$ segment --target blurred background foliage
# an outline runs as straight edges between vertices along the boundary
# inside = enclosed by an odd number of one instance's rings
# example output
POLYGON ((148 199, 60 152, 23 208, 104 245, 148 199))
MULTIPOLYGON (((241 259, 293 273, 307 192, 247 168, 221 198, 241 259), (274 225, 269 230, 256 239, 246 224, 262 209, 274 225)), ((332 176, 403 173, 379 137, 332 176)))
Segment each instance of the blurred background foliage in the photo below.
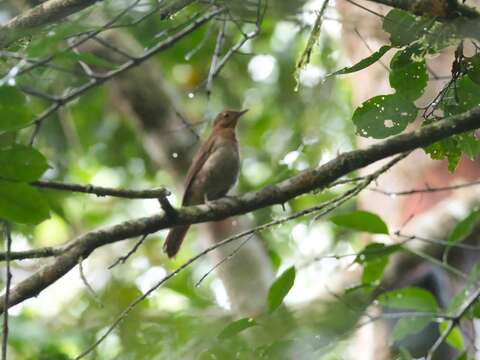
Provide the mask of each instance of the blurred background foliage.
MULTIPOLYGON (((205 95, 204 82, 208 75, 220 20, 212 21, 149 61, 161 75, 178 111, 184 116, 201 138, 205 138, 215 114, 225 108, 251 109, 240 124, 238 134, 242 151, 242 169, 236 192, 242 193, 258 189, 330 160, 338 153, 355 148, 351 86, 347 79, 325 76, 347 65, 341 44, 342 21, 334 7, 330 6, 310 63, 300 74, 298 90, 294 74, 299 55, 303 50, 321 2, 282 1, 268 4, 259 36, 248 41, 215 78, 210 96, 205 95)), ((313 260, 316 256, 359 251, 365 246, 362 234, 328 222, 301 218, 259 233, 275 271, 281 274, 292 265, 296 266, 295 283, 285 299, 290 311, 282 307, 239 323, 236 315, 231 313, 224 287, 214 272, 197 287, 197 282, 214 264, 206 258, 182 271, 135 308, 118 327, 88 358, 95 359, 336 359, 351 357, 350 338, 369 300, 368 288, 351 288, 343 297, 330 296, 331 301, 323 301, 324 287, 334 294, 350 282, 347 270, 358 271, 358 265, 348 258, 313 260)), ((196 239, 202 236, 202 227, 194 227, 179 256, 170 262, 161 250, 165 230, 150 236, 128 261, 109 270, 108 266, 133 245, 133 239, 96 250, 84 263, 85 276, 95 291, 95 296, 83 285, 77 268, 36 297, 10 310, 9 348, 12 359, 70 359, 94 342, 128 304, 164 276, 203 248, 196 239)), ((177 206, 182 187, 167 168, 159 167, 145 151, 145 140, 133 124, 130 112, 115 99, 115 87, 108 84, 91 90, 46 119, 34 145, 48 160, 49 168, 43 178, 67 182, 134 189, 146 189, 164 185, 175 193, 170 198, 177 206)), ((13 250, 21 250, 62 244, 87 231, 136 217, 150 215, 161 210, 156 200, 125 200, 43 190, 51 209, 50 218, 37 226, 15 224, 13 250)), ((9 49, 40 58, 61 51, 55 62, 56 66, 73 67, 79 59, 101 69, 115 69, 118 65, 102 57, 61 53, 65 37, 92 28, 125 8, 127 2, 106 0, 58 24, 47 27, 27 41, 18 43, 9 49)), ((195 4, 166 20, 152 15, 137 25, 121 28, 142 48, 149 48, 179 24, 195 15, 202 5, 195 4)), ((15 81, 17 86, 35 85, 40 92, 57 94, 82 84, 79 78, 40 67, 15 81)), ((341 187, 320 193, 301 196, 282 206, 274 206, 246 215, 255 226, 339 195, 341 187)), ((255 19, 255 4, 227 1, 233 13, 241 19, 241 25, 227 22, 225 48, 231 47, 241 36, 237 26, 248 32, 255 27, 245 19, 255 19)), ((24 278, 49 260, 26 260, 13 263, 14 281, 24 278)), ((143 1, 122 19, 128 23, 140 18, 155 5, 155 1, 143 1)), ((1 19, 13 17, 22 7, 14 0, 0 9, 1 19)), ((46 108, 47 101, 29 96, 27 109, 37 114, 46 108)), ((185 132, 191 139, 189 146, 195 148, 198 144, 190 129, 178 120, 171 133, 185 132)), ((13 133, 17 143, 27 143, 31 135, 31 128, 13 133)), ((391 252, 382 250, 376 271, 381 275, 391 252)), ((16 61, 5 59, 0 62, 0 70, 5 77, 16 61)), ((338 211, 356 210, 356 202, 349 202, 338 211)), ((2 136, 3 145, 11 143, 12 133, 2 136)), ((170 153, 171 161, 181 161, 182 154, 170 153)))

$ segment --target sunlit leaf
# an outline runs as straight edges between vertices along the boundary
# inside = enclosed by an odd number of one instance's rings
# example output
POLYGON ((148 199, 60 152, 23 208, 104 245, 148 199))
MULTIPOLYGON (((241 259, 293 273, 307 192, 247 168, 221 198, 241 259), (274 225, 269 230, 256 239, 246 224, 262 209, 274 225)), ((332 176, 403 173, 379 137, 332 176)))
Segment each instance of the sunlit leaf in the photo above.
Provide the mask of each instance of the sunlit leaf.
POLYGON ((8 181, 0 180, 0 217, 9 221, 26 224, 38 224, 49 217, 49 207, 47 202, 40 192, 36 189, 28 184, 8 181))
POLYGON ((219 339, 224 340, 236 335, 244 330, 257 325, 259 324, 253 319, 251 318, 244 318, 239 320, 232 322, 223 329, 218 336, 219 339))
POLYGON ((438 309, 438 305, 434 296, 428 291, 424 289, 413 287, 408 287, 383 293, 378 297, 378 301, 384 306, 395 309, 405 309, 418 311, 435 313, 438 309))
POLYGON ((333 223, 339 226, 346 227, 354 230, 363 231, 371 233, 384 234, 389 234, 388 228, 384 221, 377 215, 373 213, 365 211, 355 211, 349 213, 341 214, 333 216, 330 219, 333 223))
POLYGON ((412 102, 405 98, 397 94, 379 95, 368 100, 361 104, 355 111, 352 119, 356 127, 357 133, 364 137, 383 138, 400 133, 407 127, 407 125, 415 120, 418 110, 412 102))
POLYGON ((47 170, 48 166, 46 159, 43 155, 32 147, 17 144, 10 147, 0 150, 0 178, 12 180, 16 180, 28 182, 36 180, 47 170))
POLYGON ((290 290, 294 284, 296 273, 295 268, 292 266, 283 272, 274 282, 270 288, 268 295, 268 308, 269 312, 272 312, 278 308, 281 304, 283 300, 290 290))
MULTIPOLYGON (((463 336, 460 330, 456 325, 451 331, 447 337, 446 339, 447 343, 458 350, 463 350, 465 347, 463 336)), ((447 329, 449 326, 449 322, 445 321, 443 321, 439 323, 439 330, 441 334, 444 334, 447 329)))

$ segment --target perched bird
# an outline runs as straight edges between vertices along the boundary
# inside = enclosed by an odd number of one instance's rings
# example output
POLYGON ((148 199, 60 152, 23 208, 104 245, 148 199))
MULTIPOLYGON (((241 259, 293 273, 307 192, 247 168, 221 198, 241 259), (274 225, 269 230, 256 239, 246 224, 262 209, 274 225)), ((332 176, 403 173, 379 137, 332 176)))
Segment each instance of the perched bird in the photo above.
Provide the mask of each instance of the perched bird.
MULTIPOLYGON (((235 131, 239 118, 249 110, 237 111, 227 110, 218 114, 214 121, 212 132, 205 143, 201 146, 193 160, 187 173, 185 184, 185 188, 182 205, 196 205, 223 197, 233 186, 237 179, 240 165, 238 144, 235 131)), ((172 228, 168 234, 164 246, 164 250, 167 254, 169 258, 176 255, 189 228, 189 225, 183 225, 172 228)))

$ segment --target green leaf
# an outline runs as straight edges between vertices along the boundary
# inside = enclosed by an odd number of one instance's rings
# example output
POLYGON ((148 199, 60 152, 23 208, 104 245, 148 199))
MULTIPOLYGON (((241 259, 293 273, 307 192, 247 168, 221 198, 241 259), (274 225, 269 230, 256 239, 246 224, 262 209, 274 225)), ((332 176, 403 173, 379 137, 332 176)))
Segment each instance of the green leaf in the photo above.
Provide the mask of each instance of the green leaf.
POLYGON ((375 283, 381 279, 383 275, 385 267, 387 266, 389 260, 389 256, 393 253, 401 249, 400 245, 387 245, 380 243, 372 243, 365 247, 356 257, 355 262, 363 265, 362 284, 370 284, 375 283))
MULTIPOLYGON (((447 337, 446 342, 451 346, 457 349, 458 350, 462 350, 466 347, 465 346, 464 340, 461 332, 457 326, 455 326, 447 337)), ((445 321, 443 321, 439 323, 439 330, 441 334, 444 334, 447 329, 449 325, 449 322, 445 321)))
POLYGON ((398 320, 394 327, 392 335, 395 341, 399 341, 406 337, 406 336, 415 334, 419 332, 425 328, 428 324, 434 320, 434 317, 422 316, 417 316, 411 315, 413 316, 405 316, 398 320))
POLYGON ((400 309, 406 309, 424 312, 430 312, 435 313, 439 307, 434 296, 429 291, 419 288, 413 287, 409 287, 382 293, 378 298, 379 303, 389 308, 400 309))
POLYGON ((333 223, 339 226, 345 227, 356 230, 363 231, 371 233, 384 234, 389 234, 388 228, 384 221, 377 215, 373 213, 365 211, 355 211, 349 213, 341 214, 333 216, 330 219, 333 223))
POLYGON ((428 82, 428 77, 426 63, 423 57, 419 59, 415 57, 415 54, 410 51, 399 51, 392 59, 390 65, 391 71, 389 77, 391 87, 395 89, 397 93, 409 100, 415 100, 422 95, 428 82))
POLYGON ((398 9, 392 9, 385 17, 383 23, 383 30, 390 34, 390 41, 393 46, 405 46, 419 39, 425 32, 424 28, 425 24, 425 21, 419 21, 416 16, 413 15, 409 12, 398 9))
POLYGON ((466 68, 468 76, 472 81, 479 85, 480 85, 480 54, 477 54, 472 57, 468 58, 466 58, 466 68))
POLYGON ((25 96, 17 89, 10 86, 4 85, 0 87, 0 133, 19 129, 29 125, 33 121, 33 116, 27 103, 25 96))
POLYGON ((477 210, 472 211, 468 216, 457 224, 448 236, 447 241, 452 244, 454 244, 463 241, 468 236, 472 233, 475 227, 480 220, 480 209, 475 209, 477 210))
POLYGON ((402 248, 399 244, 390 245, 386 245, 382 243, 371 243, 364 248, 356 257, 355 262, 362 264, 375 260, 381 257, 389 256, 402 248))
POLYGON ((242 319, 235 321, 232 322, 223 329, 218 336, 219 339, 224 340, 232 337, 236 335, 246 329, 255 326, 259 324, 253 319, 251 318, 242 318, 242 319))
POLYGON ((388 257, 379 257, 378 259, 367 262, 364 266, 362 277, 362 284, 374 284, 380 281, 383 275, 385 269, 388 263, 389 259, 388 257))
MULTIPOLYGON (((477 287, 480 280, 480 263, 478 263, 473 266, 469 272, 468 277, 463 289, 453 296, 448 305, 447 310, 447 314, 454 316, 458 313, 465 303, 471 294, 477 287)), ((477 310, 480 310, 480 308, 477 308, 477 304, 473 306, 470 313, 473 317, 480 316, 480 312, 477 313, 477 310)))
POLYGON ((28 182, 36 180, 47 170, 48 166, 46 159, 40 152, 31 147, 16 144, 8 148, 0 150, 0 178, 12 180, 16 180, 28 182))
POLYGON ((354 113, 352 119, 360 136, 380 139, 403 132, 407 125, 415 120, 418 110, 412 102, 397 94, 381 95, 372 98, 366 101, 357 108, 354 113))
POLYGON ((9 181, 0 180, 0 217, 9 221, 25 224, 37 224, 48 218, 49 218, 49 209, 47 201, 37 189, 27 184, 9 181))
POLYGON ((366 58, 363 59, 354 65, 349 67, 346 67, 328 75, 327 77, 347 74, 359 71, 366 68, 371 65, 377 61, 387 52, 393 47, 385 45, 375 52, 366 58))
POLYGON ((296 274, 295 268, 292 266, 283 272, 274 282, 270 288, 268 295, 268 309, 270 313, 277 309, 281 304, 283 300, 288 293, 292 287, 294 283, 296 274))

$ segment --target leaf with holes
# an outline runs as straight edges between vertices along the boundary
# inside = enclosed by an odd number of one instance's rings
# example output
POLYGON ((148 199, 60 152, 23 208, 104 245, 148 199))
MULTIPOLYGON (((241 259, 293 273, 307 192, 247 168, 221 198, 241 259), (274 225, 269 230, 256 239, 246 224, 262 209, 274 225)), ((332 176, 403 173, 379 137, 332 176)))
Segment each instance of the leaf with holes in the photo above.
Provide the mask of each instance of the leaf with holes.
POLYGON ((292 287, 294 283, 296 274, 295 268, 292 266, 283 272, 274 282, 271 286, 268 295, 268 309, 270 313, 271 313, 279 307, 288 293, 292 287))
POLYGON ((466 70, 469 78, 478 85, 480 85, 480 54, 477 54, 471 57, 467 58, 466 59, 466 70))
POLYGON ((397 94, 383 95, 374 97, 366 101, 357 108, 354 113, 352 119, 356 127, 357 133, 364 137, 371 137, 380 139, 400 133, 407 127, 407 125, 415 120, 418 110, 412 102, 397 94))
POLYGON ((365 211, 356 211, 337 215, 331 217, 330 220, 331 221, 338 226, 346 227, 351 229, 356 230, 372 233, 381 234, 388 234, 388 228, 384 221, 377 215, 373 213, 365 211))
POLYGON ((242 318, 242 319, 235 321, 232 322, 223 329, 218 336, 219 339, 224 340, 230 338, 247 329, 254 326, 257 326, 258 324, 254 319, 250 318, 242 318))
POLYGON ((395 89, 397 93, 409 100, 415 100, 421 96, 425 89, 428 81, 428 77, 425 59, 415 57, 415 54, 409 51, 398 51, 392 59, 390 65, 391 71, 389 77, 390 86, 395 89))
POLYGON ((28 182, 36 180, 47 170, 48 166, 46 159, 40 152, 31 147, 15 144, 13 146, 0 150, 0 178, 28 182))
POLYGON ((429 20, 418 18, 409 12, 398 9, 392 9, 385 17, 383 23, 383 30, 390 34, 390 41, 393 46, 405 46, 421 38, 425 33, 425 27, 428 21, 429 20))
POLYGON ((33 121, 33 115, 29 108, 26 98, 19 90, 10 86, 4 85, 0 87, 0 133, 8 131, 18 130, 19 129, 28 126, 33 121))
POLYGON ((48 218, 49 218, 49 207, 47 202, 40 192, 35 188, 27 184, 10 181, 0 180, 0 217, 9 221, 25 224, 37 224, 48 218))

